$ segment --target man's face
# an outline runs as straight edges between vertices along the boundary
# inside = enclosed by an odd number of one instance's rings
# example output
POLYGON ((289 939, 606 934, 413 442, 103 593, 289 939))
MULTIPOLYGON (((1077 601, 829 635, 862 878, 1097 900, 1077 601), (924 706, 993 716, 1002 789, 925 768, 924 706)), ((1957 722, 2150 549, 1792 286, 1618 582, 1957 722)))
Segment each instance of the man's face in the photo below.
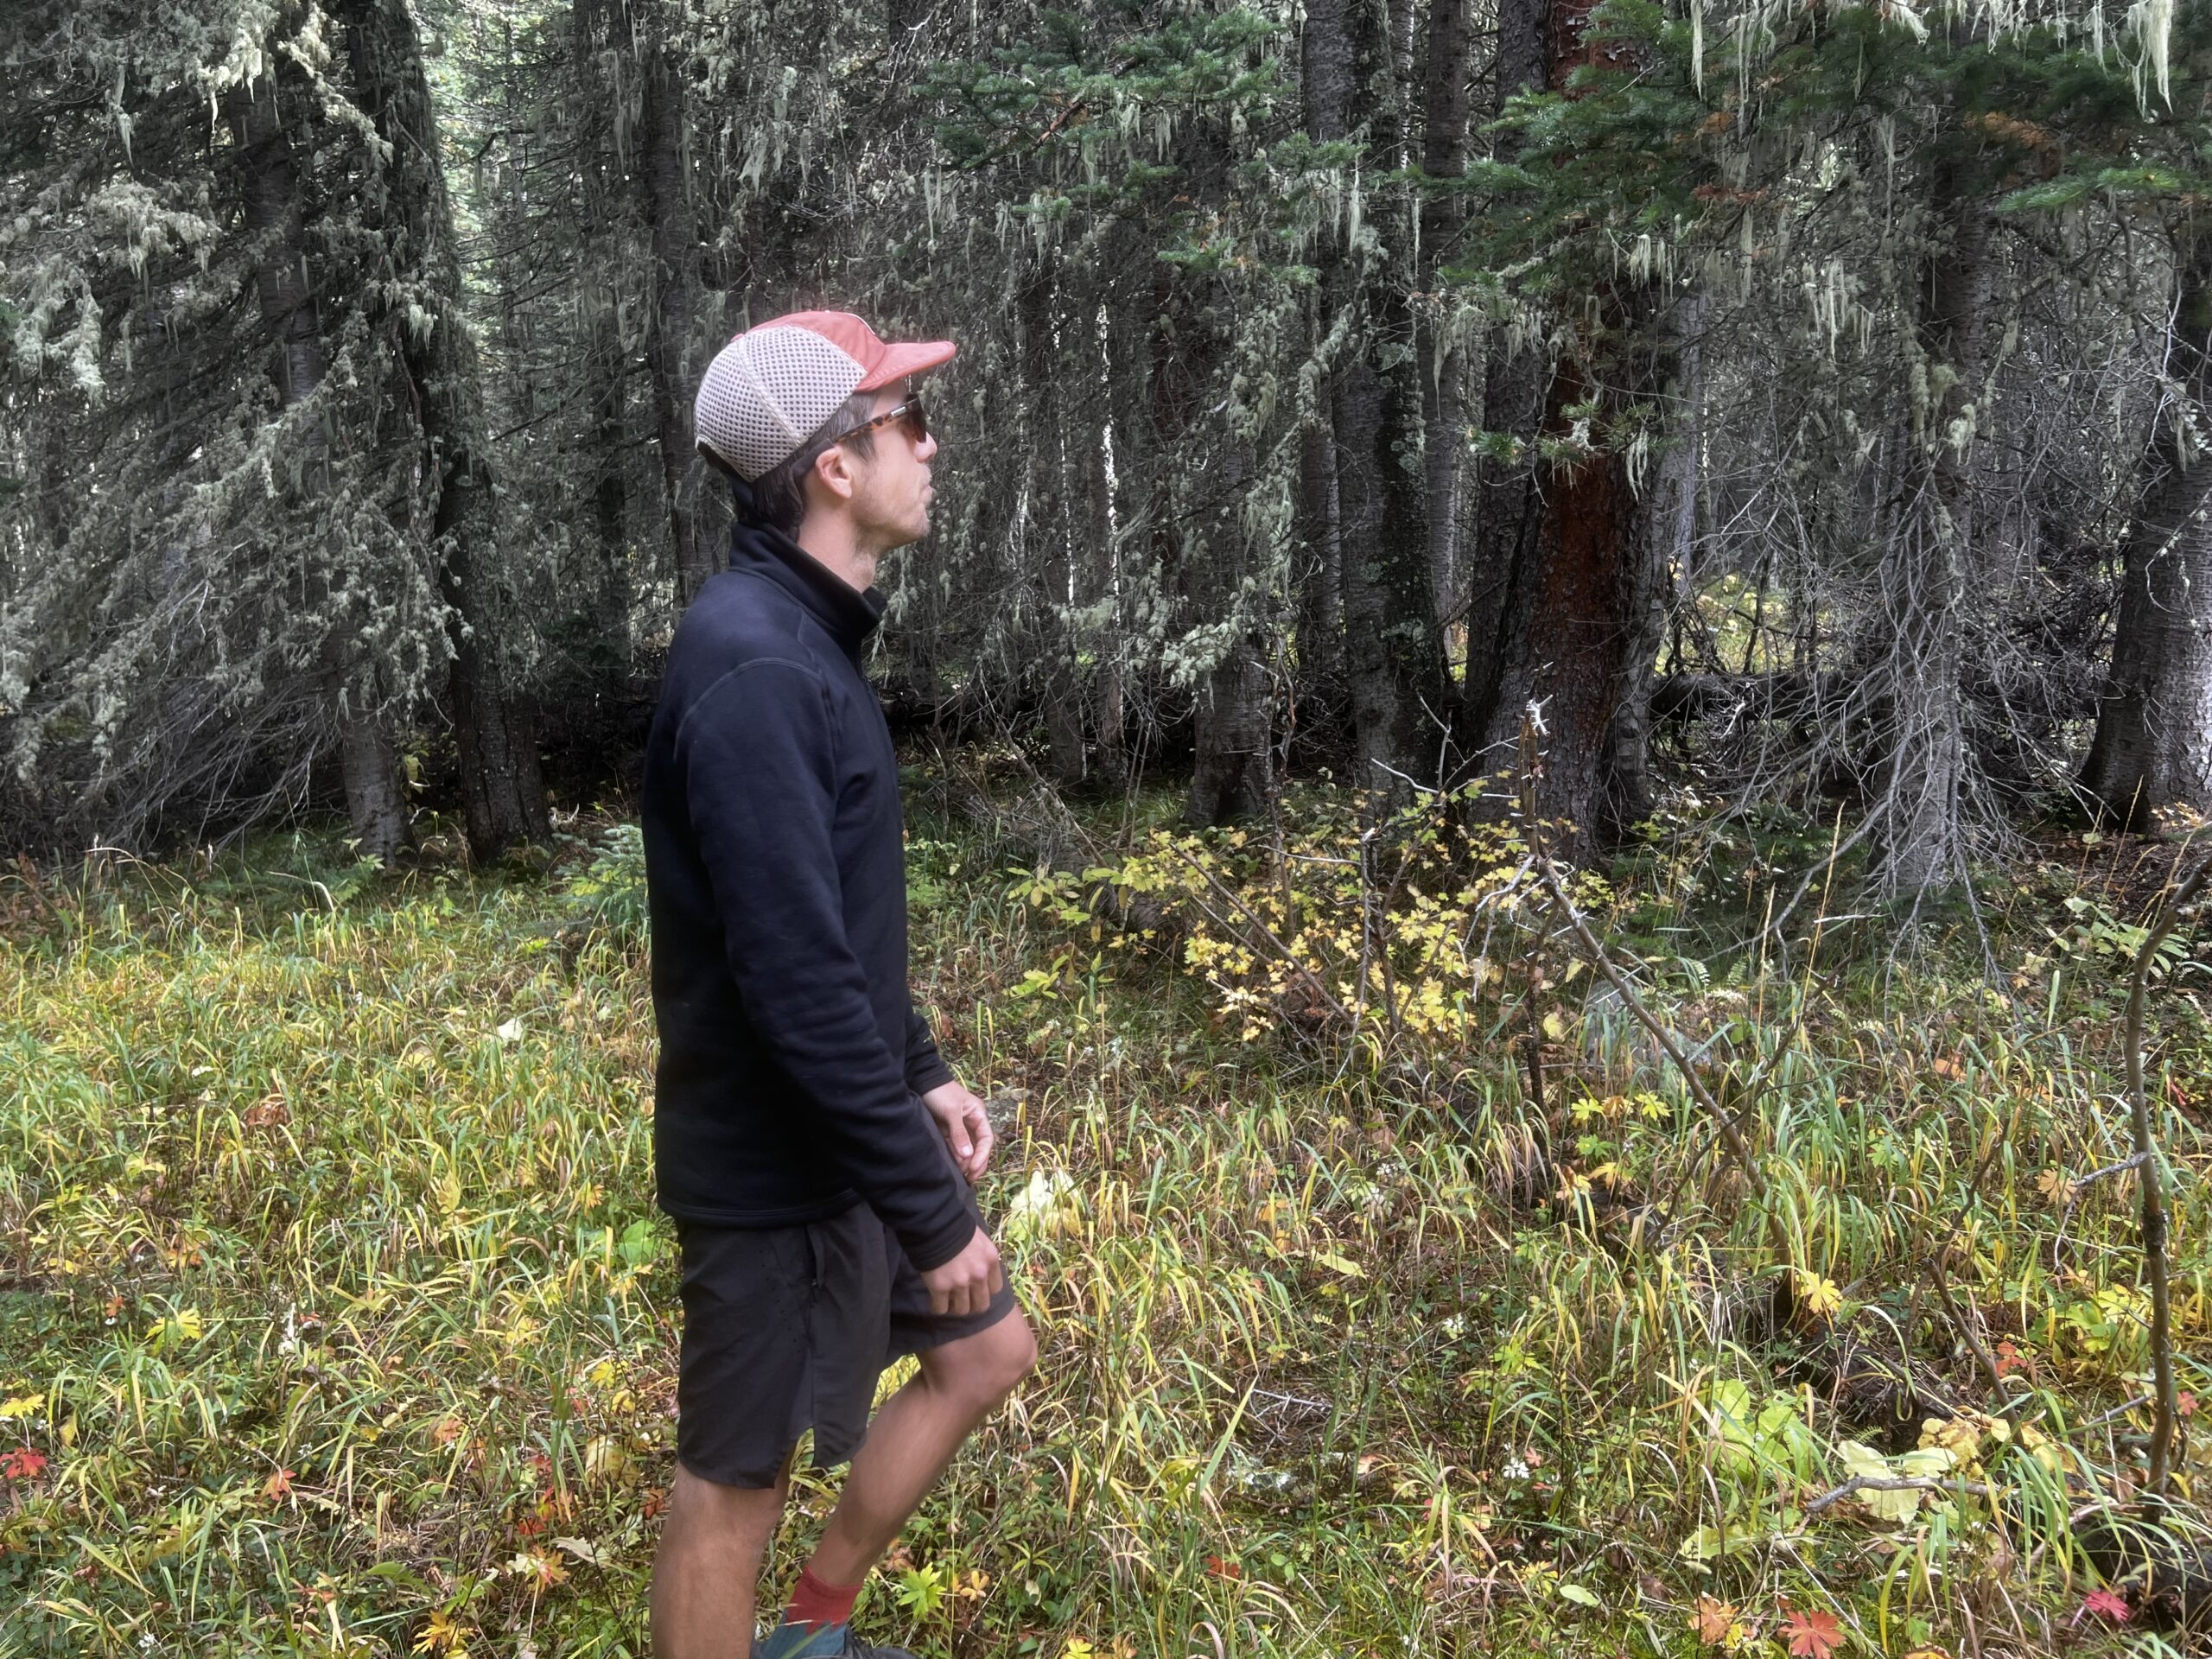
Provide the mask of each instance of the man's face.
MULTIPOLYGON (((874 429, 873 455, 865 459, 848 448, 848 461, 856 479, 852 508, 859 538, 886 551, 919 540, 930 529, 930 507, 934 495, 930 463, 938 447, 933 433, 918 443, 908 435, 903 423, 893 422, 874 429)), ((883 415, 912 397, 911 382, 900 380, 875 391, 873 414, 883 415)))

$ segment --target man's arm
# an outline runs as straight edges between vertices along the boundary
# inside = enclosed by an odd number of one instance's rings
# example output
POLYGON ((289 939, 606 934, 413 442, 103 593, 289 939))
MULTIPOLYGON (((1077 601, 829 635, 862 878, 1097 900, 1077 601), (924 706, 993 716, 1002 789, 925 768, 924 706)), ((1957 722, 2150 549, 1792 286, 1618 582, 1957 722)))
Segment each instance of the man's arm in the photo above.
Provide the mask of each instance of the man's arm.
POLYGON ((929 1115, 915 1110, 904 1055, 893 1055, 879 1031, 866 977, 847 938, 830 831, 835 808, 834 735, 823 689, 811 671, 793 663, 766 659, 742 665, 714 685, 687 711, 676 738, 692 824, 723 924, 729 969, 758 1035, 817 1113, 839 1169, 896 1233, 914 1266, 925 1274, 963 1254, 976 1232, 959 1176, 947 1165, 929 1115))
POLYGON ((910 1006, 906 1036, 906 1075, 908 1086, 918 1095, 926 1096, 932 1090, 954 1080, 954 1072, 940 1054, 926 1018, 918 1008, 910 1006))

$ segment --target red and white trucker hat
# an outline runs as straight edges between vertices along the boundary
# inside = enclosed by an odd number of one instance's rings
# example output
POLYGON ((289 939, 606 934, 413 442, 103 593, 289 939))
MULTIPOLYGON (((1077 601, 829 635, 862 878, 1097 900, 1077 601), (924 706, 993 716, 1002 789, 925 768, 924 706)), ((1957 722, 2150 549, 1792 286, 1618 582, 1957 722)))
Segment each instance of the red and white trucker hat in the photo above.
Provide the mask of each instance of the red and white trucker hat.
POLYGON ((823 310, 796 313, 772 319, 734 337, 709 365, 695 398, 695 433, 697 444, 750 484, 799 451, 849 397, 943 365, 957 354, 952 342, 887 344, 861 318, 849 313, 823 310))

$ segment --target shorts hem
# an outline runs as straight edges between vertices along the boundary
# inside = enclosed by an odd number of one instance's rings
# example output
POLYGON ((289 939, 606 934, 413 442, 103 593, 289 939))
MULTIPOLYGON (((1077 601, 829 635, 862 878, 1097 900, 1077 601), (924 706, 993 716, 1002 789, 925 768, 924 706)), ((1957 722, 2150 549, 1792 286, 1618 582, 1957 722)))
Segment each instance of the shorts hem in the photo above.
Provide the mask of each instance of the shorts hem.
POLYGON ((748 1491, 772 1491, 778 1484, 777 1479, 759 1480, 747 1472, 728 1474, 710 1472, 679 1452, 677 1458, 677 1465, 682 1471, 707 1484, 728 1489, 748 1491))
POLYGON ((916 1356, 992 1329, 1020 1306, 1017 1298, 1008 1294, 1001 1305, 989 1306, 982 1315, 969 1316, 957 1322, 932 1320, 906 1325, 893 1321, 889 1348, 892 1356, 916 1356))

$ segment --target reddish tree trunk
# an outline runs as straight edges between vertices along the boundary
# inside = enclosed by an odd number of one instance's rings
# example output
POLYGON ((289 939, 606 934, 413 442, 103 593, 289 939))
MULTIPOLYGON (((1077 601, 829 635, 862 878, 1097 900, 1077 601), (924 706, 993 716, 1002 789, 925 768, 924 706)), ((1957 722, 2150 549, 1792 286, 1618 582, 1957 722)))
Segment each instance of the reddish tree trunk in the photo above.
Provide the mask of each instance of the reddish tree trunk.
MULTIPOLYGON (((1589 435, 1580 459, 1537 464, 1531 483, 1534 511, 1518 525, 1499 526, 1498 547, 1511 552, 1505 569, 1482 573, 1498 583, 1499 601, 1492 626, 1497 658, 1481 681, 1484 748, 1491 756, 1510 753, 1526 702, 1541 702, 1547 733, 1538 807, 1548 817, 1570 823, 1569 843, 1579 853, 1616 836, 1640 803, 1616 799, 1615 719, 1629 683, 1641 553, 1645 543, 1643 508, 1630 483, 1625 459, 1607 447, 1605 426, 1651 378, 1637 339, 1649 308, 1649 296, 1638 288, 1607 281, 1593 297, 1601 331, 1589 350, 1606 354, 1600 381, 1572 349, 1554 369, 1542 404, 1540 448, 1573 445, 1579 423, 1589 435)), ((1559 92, 1593 51, 1584 38, 1592 0, 1564 0, 1552 7, 1546 22, 1548 85, 1559 92)), ((1470 688, 1478 684, 1471 660, 1470 688)))

